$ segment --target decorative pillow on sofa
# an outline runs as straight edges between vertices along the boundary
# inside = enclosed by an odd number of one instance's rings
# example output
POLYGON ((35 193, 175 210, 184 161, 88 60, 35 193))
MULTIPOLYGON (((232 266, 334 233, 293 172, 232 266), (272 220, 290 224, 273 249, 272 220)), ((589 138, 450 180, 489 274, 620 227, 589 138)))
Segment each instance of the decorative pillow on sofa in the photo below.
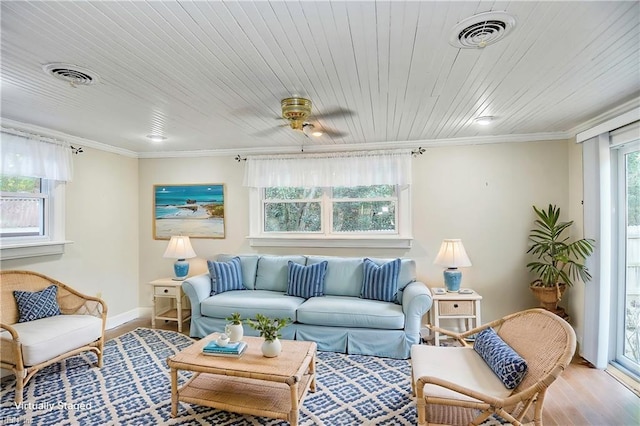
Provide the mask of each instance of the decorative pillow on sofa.
POLYGON ((286 294, 292 296, 302 297, 306 299, 314 297, 324 296, 324 282, 328 261, 324 261, 313 265, 306 266, 290 261, 288 263, 288 286, 286 294))
POLYGON ((207 264, 212 282, 212 290, 210 294, 211 295, 217 294, 233 290, 245 290, 242 277, 241 261, 239 257, 235 257, 226 262, 207 261, 207 264))
POLYGON ((17 303, 19 314, 19 322, 26 322, 49 317, 60 315, 61 313, 57 300, 57 294, 58 286, 52 285, 38 292, 20 291, 13 291, 17 303))
POLYGON ((488 328, 477 334, 474 344, 474 348, 508 389, 513 389, 518 386, 526 374, 528 369, 526 361, 522 358, 506 343, 496 333, 492 328, 488 328))
POLYGON ((361 298, 391 302, 396 302, 396 294, 398 290, 398 279, 401 263, 401 259, 394 260, 379 266, 370 259, 366 258, 363 261, 363 280, 361 292, 361 298))

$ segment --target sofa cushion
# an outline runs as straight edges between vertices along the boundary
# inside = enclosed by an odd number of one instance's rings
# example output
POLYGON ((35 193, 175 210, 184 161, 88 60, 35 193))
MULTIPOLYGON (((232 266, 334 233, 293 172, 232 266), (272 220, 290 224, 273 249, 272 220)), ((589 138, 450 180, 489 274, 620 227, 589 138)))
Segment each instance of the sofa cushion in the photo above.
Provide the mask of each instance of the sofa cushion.
MULTIPOLYGON (((478 354, 470 347, 466 348, 454 347, 439 347, 427 345, 412 345, 411 352, 412 376, 414 381, 423 376, 437 377, 497 398, 507 398, 511 393, 496 376, 478 354), (442 368, 446 365, 456 368, 442 368)), ((424 386, 424 395, 470 401, 479 401, 438 385, 428 384, 424 386)))
POLYGON ((397 259, 379 266, 366 257, 363 261, 363 275, 362 290, 360 296, 366 299, 378 300, 388 302, 395 302, 398 285, 398 278, 401 260, 397 259))
POLYGON ((237 255, 223 254, 219 254, 216 258, 216 260, 222 262, 226 262, 236 257, 240 258, 242 272, 243 284, 247 289, 254 289, 258 262, 260 255, 243 254, 237 255))
POLYGON ((363 263, 362 258, 336 257, 326 256, 309 256, 307 260, 307 265, 317 264, 324 261, 328 261, 325 279, 325 284, 324 295, 346 296, 359 297, 361 289, 363 277, 363 263))
POLYGON ((488 328, 477 334, 474 344, 474 349, 482 358, 496 375, 503 383, 506 388, 513 389, 517 387, 527 373, 528 367, 526 361, 521 357, 506 343, 498 336, 492 328, 488 328))
POLYGON ((328 261, 323 262, 313 265, 305 266, 289 261, 288 264, 288 284, 287 295, 302 297, 306 299, 313 297, 324 296, 324 283, 326 270, 328 261))
POLYGON ((240 258, 235 257, 226 262, 207 261, 209 271, 212 282, 212 295, 234 290, 244 290, 240 258))
POLYGON ((306 265, 306 260, 305 256, 261 256, 258 262, 258 265, 255 286, 255 290, 269 290, 281 292, 287 292, 288 262, 291 261, 302 265, 306 265))
POLYGON ((347 327, 357 327, 379 329, 404 329, 404 314, 400 305, 386 302, 343 296, 333 296, 325 295, 325 297, 308 299, 297 309, 297 321, 302 324, 347 327))
MULTIPOLYGON (((396 298, 397 303, 402 303, 402 297, 404 288, 410 283, 416 281, 416 267, 415 260, 406 258, 401 258, 400 269, 398 279, 398 290, 396 298)), ((391 261, 395 259, 373 258, 369 259, 378 265, 382 265, 391 261)))
POLYGON ((58 287, 55 285, 51 285, 40 291, 35 292, 15 290, 13 293, 16 301, 19 313, 19 323, 26 322, 59 315, 61 314, 57 299, 57 293, 58 287))
POLYGON ((288 296, 283 292, 278 292, 263 290, 249 290, 245 291, 230 291, 210 297, 202 301, 200 307, 202 315, 210 317, 223 319, 228 317, 235 312, 239 312, 242 318, 254 318, 256 313, 260 313, 266 316, 274 318, 281 318, 286 317, 296 321, 296 309, 303 303, 305 299, 293 296, 288 296))
MULTIPOLYGON (((19 333, 22 349, 25 366, 32 366, 51 359, 59 355, 88 344, 100 338, 102 331, 102 319, 89 315, 59 315, 22 323, 17 323, 11 326, 19 333)), ((0 334, 3 359, 5 355, 4 350, 12 348, 7 342, 12 340, 8 332, 4 331, 0 334)), ((12 355, 5 359, 13 359, 12 355)))

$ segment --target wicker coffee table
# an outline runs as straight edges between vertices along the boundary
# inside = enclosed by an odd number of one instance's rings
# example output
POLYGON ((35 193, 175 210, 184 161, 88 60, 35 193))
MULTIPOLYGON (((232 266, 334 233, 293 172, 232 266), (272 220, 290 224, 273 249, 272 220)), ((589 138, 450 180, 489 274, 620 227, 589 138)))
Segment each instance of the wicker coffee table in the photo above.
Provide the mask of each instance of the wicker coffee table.
POLYGON ((291 425, 297 425, 299 408, 308 390, 315 393, 315 368, 316 342, 282 340, 282 353, 276 358, 267 358, 263 356, 260 349, 263 339, 255 337, 246 337, 242 339, 249 345, 241 358, 233 358, 202 355, 202 347, 219 335, 215 333, 204 338, 167 359, 171 374, 171 417, 177 416, 178 401, 207 406, 231 412, 288 420, 291 425), (195 375, 179 389, 177 384, 178 370, 192 371, 195 375))

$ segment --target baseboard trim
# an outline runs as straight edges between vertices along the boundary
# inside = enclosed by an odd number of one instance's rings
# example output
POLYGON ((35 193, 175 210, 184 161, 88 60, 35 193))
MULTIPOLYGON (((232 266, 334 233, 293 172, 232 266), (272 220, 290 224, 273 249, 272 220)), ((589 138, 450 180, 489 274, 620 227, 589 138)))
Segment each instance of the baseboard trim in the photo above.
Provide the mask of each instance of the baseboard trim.
POLYGON ((139 307, 129 311, 107 318, 106 329, 109 330, 119 326, 133 320, 140 318, 151 318, 152 307, 139 307))

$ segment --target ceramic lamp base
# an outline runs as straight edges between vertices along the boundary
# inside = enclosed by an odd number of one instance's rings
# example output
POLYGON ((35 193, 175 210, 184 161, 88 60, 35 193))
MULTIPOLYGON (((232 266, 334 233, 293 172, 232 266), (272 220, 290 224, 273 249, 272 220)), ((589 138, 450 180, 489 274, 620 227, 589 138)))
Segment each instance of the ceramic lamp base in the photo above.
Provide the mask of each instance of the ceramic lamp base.
POLYGON ((456 268, 450 268, 443 271, 444 281, 447 292, 459 292, 460 288, 462 275, 460 270, 456 268))
POLYGON ((189 269, 189 262, 184 259, 178 259, 174 264, 174 272, 175 276, 172 280, 178 280, 180 281, 186 279, 188 275, 189 269))

